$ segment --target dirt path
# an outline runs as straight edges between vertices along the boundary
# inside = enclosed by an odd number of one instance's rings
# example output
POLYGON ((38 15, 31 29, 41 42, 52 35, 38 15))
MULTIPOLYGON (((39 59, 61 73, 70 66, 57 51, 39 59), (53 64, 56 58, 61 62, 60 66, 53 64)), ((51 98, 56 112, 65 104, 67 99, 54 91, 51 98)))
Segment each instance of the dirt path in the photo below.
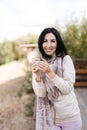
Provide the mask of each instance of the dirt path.
POLYGON ((9 63, 2 66, 0 66, 0 130, 31 130, 32 119, 31 121, 30 118, 25 116, 24 111, 25 113, 25 104, 27 104, 29 100, 29 96, 27 96, 25 95, 20 98, 19 96, 18 98, 18 94, 23 86, 22 86, 25 79, 26 66, 24 62, 19 62, 16 61, 9 63))
POLYGON ((82 130, 87 130, 87 87, 78 87, 75 89, 76 95, 78 100, 81 113, 82 119, 83 124, 82 122, 83 125, 82 126, 82 130))

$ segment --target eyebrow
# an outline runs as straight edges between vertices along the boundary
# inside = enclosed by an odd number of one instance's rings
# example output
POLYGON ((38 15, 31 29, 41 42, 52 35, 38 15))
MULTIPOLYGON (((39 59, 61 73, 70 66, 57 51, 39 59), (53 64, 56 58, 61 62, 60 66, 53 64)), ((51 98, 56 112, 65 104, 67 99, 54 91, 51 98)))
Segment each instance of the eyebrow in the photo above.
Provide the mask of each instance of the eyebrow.
MULTIPOLYGON (((55 40, 56 42, 56 39, 50 39, 51 40, 55 40)), ((48 40, 48 39, 44 38, 44 40, 48 40)))

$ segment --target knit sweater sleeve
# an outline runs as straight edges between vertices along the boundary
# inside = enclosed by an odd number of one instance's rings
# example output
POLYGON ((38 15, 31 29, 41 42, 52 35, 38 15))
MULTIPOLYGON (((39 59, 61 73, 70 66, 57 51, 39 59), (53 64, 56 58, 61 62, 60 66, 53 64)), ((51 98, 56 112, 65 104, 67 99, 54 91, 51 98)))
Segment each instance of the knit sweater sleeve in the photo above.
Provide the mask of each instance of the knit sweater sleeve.
POLYGON ((36 82, 35 78, 36 78, 35 74, 32 74, 32 84, 35 95, 41 97, 45 97, 46 95, 46 88, 42 80, 40 81, 42 82, 36 82))
POLYGON ((64 57, 63 62, 63 77, 59 77, 57 74, 53 79, 51 79, 55 85, 60 91, 61 93, 66 94, 70 93, 72 91, 74 83, 75 83, 75 70, 73 62, 70 56, 68 55, 64 57))

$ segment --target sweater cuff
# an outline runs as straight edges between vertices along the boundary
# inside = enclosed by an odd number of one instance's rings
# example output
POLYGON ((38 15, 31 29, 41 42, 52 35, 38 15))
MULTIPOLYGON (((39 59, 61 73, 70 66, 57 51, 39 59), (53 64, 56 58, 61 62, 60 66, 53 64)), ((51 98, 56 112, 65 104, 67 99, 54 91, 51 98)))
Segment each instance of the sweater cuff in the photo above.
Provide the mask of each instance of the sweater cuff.
POLYGON ((44 87, 43 81, 39 82, 36 82, 35 80, 35 87, 40 87, 40 88, 44 87))

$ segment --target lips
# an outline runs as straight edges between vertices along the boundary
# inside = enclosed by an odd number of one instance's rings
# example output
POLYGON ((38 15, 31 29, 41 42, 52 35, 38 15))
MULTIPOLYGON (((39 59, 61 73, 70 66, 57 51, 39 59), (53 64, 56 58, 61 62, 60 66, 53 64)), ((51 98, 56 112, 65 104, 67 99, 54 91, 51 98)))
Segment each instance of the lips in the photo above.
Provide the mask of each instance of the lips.
POLYGON ((51 52, 53 50, 46 50, 46 52, 51 52))

